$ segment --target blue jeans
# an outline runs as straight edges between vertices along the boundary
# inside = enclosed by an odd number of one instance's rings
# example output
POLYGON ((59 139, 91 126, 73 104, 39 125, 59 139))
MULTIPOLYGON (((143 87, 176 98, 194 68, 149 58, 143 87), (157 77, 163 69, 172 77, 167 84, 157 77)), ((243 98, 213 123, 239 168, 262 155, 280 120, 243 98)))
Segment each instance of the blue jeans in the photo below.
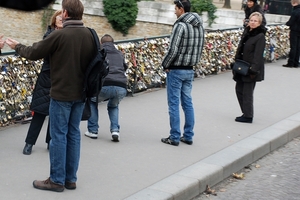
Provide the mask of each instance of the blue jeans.
POLYGON ((181 134, 180 127, 180 114, 179 107, 180 101, 185 117, 184 129, 183 137, 188 141, 192 141, 194 134, 194 111, 191 94, 192 88, 192 82, 194 78, 194 70, 170 70, 167 74, 167 96, 169 109, 170 129, 171 127, 170 134, 170 138, 172 141, 179 142, 181 134))
POLYGON ((80 151, 80 131, 79 126, 84 106, 84 104, 81 99, 81 101, 73 101, 69 102, 63 101, 58 101, 51 98, 50 103, 49 113, 50 119, 50 133, 51 137, 49 149, 50 159, 50 178, 53 182, 61 185, 65 185, 65 181, 72 182, 77 182, 77 172, 79 163, 80 151))
MULTIPOLYGON (((108 99, 108 101, 107 108, 110 121, 110 132, 119 132, 120 127, 119 122, 119 108, 118 106, 121 100, 126 96, 127 92, 126 88, 115 86, 103 86, 100 92, 99 96, 98 101, 103 101, 108 99)), ((88 121, 88 131, 93 133, 97 133, 99 128, 98 121, 99 116, 98 115, 98 102, 95 101, 95 97, 94 100, 92 97, 91 102, 91 116, 88 121)))

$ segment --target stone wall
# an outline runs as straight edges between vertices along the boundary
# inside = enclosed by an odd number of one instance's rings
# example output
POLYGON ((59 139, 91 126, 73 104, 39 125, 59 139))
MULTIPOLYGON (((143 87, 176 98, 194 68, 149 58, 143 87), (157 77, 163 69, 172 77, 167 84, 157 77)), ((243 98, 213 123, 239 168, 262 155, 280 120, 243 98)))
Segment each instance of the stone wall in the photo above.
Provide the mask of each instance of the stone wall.
MULTIPOLYGON (((108 33, 114 37, 116 41, 121 40, 135 39, 137 38, 152 37, 171 34, 172 26, 176 19, 174 12, 174 5, 168 1, 163 2, 161 1, 144 1, 138 2, 139 10, 136 25, 131 28, 128 35, 124 36, 121 33, 114 31, 104 15, 103 10, 102 0, 82 0, 85 7, 83 19, 86 26, 94 28, 97 32, 99 36, 108 33)), ((0 29, 0 35, 5 35, 5 37, 11 37, 24 44, 29 45, 41 39, 45 31, 42 28, 43 11, 29 12, 23 12, 4 8, 0 8, 0 15, 2 23, 0 29)), ((239 27, 242 25, 242 21, 244 17, 244 12, 235 10, 225 9, 218 9, 216 14, 218 17, 212 27, 207 27, 207 16, 205 12, 203 16, 204 26, 207 29, 217 29, 239 27)), ((268 24, 277 24, 284 23, 288 20, 289 16, 267 14, 266 17, 268 24)), ((54 10, 61 9, 61 0, 57 0, 53 7, 54 10)), ((10 49, 6 46, 3 51, 9 51, 10 49)))
MULTIPOLYGON (((0 35, 4 35, 5 38, 10 37, 18 40, 25 44, 30 44, 35 41, 42 38, 43 33, 41 21, 43 11, 31 12, 23 12, 9 9, 1 8, 0 9, 0 16, 1 20, 0 35)), ((8 49, 9 50, 7 46, 6 45, 3 51, 4 51, 8 49)))
MULTIPOLYGON (((83 20, 86 26, 94 28, 97 32, 99 36, 108 33, 114 37, 116 41, 121 40, 125 40, 138 38, 151 37, 163 35, 167 35, 171 33, 172 25, 175 20, 175 16, 172 12, 173 17, 168 24, 162 23, 154 23, 150 21, 147 21, 147 17, 139 14, 138 18, 140 17, 144 19, 142 20, 137 19, 136 25, 129 30, 129 35, 124 36, 119 32, 114 31, 111 26, 108 22, 102 11, 103 10, 102 1, 93 1, 88 0, 82 1, 85 6, 85 13, 83 17, 83 20)), ((43 11, 29 12, 23 12, 4 8, 0 8, 0 13, 1 21, 3 22, 0 28, 0 35, 4 35, 6 39, 6 37, 10 37, 26 45, 30 45, 35 42, 41 39, 45 31, 42 29, 42 25, 43 11)), ((54 10, 58 10, 62 6, 58 3, 53 6, 54 10)), ((2 52, 10 50, 6 45, 2 52)), ((162 3, 154 2, 147 2, 150 3, 154 3, 154 5, 159 5, 162 3)), ((158 13, 165 13, 162 9, 159 8, 160 12, 158 13)), ((164 15, 162 15, 161 19, 165 20, 164 15)), ((141 4, 145 7, 148 4, 141 4)), ((142 11, 145 10, 141 8, 142 11)))

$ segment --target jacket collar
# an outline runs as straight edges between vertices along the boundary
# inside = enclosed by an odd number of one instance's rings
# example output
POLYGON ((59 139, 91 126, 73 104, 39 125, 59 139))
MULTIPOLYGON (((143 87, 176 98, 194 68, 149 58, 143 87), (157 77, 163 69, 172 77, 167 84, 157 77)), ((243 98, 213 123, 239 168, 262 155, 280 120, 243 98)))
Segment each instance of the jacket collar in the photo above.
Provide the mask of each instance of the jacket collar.
POLYGON ((71 20, 67 20, 63 22, 63 28, 68 27, 84 27, 83 24, 84 23, 80 20, 75 20, 69 19, 71 20))
POLYGON ((248 25, 247 30, 250 37, 253 36, 255 36, 261 33, 263 33, 265 35, 267 30, 266 29, 265 27, 261 25, 262 26, 256 27, 258 28, 252 29, 250 32, 250 28, 248 25))

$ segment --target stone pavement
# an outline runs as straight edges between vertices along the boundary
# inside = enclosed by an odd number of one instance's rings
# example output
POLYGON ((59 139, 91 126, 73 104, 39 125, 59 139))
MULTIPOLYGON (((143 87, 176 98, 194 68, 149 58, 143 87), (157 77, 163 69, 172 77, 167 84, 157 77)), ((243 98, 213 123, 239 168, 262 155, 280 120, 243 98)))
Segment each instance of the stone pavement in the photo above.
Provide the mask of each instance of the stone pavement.
POLYGON ((82 136, 86 129, 86 122, 82 122, 80 127, 82 132, 81 159, 78 174, 77 189, 74 191, 66 190, 62 193, 37 190, 32 187, 32 181, 36 179, 46 179, 49 175, 49 157, 46 148, 45 139, 46 125, 42 128, 42 132, 30 156, 23 155, 22 151, 26 134, 29 124, 14 126, 0 131, 0 189, 1 199, 20 199, 24 200, 55 199, 107 199, 111 200, 128 199, 151 199, 155 200, 164 199, 191 199, 204 191, 206 185, 214 185, 241 169, 300 135, 300 109, 299 104, 300 94, 298 90, 300 70, 280 67, 287 60, 280 60, 275 63, 266 63, 266 81, 257 84, 254 96, 254 104, 255 112, 253 124, 245 124, 234 122, 235 117, 241 115, 234 91, 234 82, 230 71, 204 78, 196 78, 193 85, 193 97, 196 119, 194 145, 181 144, 177 147, 164 144, 160 142, 160 138, 168 136, 169 124, 165 89, 155 89, 126 98, 121 102, 120 109, 121 139, 119 143, 111 142, 107 112, 105 103, 99 104, 100 120, 100 136, 95 140, 82 136))
POLYGON ((244 169, 237 173, 245 173, 245 179, 241 180, 230 177, 214 187, 210 188, 216 192, 217 196, 213 195, 203 194, 193 199, 194 200, 223 200, 233 199, 237 200, 248 199, 258 199, 262 200, 277 199, 298 200, 300 196, 300 192, 299 188, 300 182, 300 142, 300 137, 293 139, 291 142, 265 156, 249 166, 251 168, 244 169))

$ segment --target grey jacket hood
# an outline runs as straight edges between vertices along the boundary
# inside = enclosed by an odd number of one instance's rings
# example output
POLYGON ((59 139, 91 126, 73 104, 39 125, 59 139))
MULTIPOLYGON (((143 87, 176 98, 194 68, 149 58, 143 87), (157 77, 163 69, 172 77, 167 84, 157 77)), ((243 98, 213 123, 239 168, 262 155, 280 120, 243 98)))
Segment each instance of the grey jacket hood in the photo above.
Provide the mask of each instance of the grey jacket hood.
POLYGON ((175 23, 182 22, 190 24, 193 26, 200 26, 204 23, 203 22, 201 18, 197 13, 196 13, 189 12, 185 13, 179 17, 175 23))

